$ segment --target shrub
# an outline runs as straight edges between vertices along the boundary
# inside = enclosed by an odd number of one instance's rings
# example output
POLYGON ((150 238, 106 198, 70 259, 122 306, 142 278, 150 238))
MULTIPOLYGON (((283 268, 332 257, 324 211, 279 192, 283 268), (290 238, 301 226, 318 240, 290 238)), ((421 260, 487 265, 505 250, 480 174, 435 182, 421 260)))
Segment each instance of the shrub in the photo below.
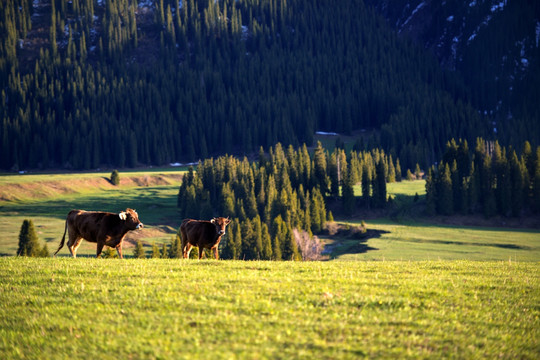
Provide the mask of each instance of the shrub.
POLYGON ((118 186, 120 183, 120 179, 119 172, 117 170, 113 170, 113 172, 111 174, 111 178, 110 180, 113 185, 118 186))
POLYGON ((322 260, 322 252, 324 248, 324 245, 320 239, 316 236, 310 237, 306 231, 300 231, 294 228, 293 233, 294 237, 301 254, 302 260, 307 261, 322 260))
POLYGON ((36 257, 41 255, 41 250, 39 246, 38 237, 33 224, 32 220, 25 219, 21 227, 19 235, 19 241, 17 253, 18 256, 23 256, 36 257))

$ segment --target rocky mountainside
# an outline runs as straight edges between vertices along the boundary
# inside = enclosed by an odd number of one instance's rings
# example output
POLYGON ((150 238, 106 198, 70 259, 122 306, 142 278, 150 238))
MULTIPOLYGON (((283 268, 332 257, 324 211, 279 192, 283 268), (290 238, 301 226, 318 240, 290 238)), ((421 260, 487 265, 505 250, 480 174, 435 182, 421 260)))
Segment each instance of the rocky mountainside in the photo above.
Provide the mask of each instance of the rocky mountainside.
POLYGON ((467 1, 453 0, 440 1, 424 0, 389 0, 377 1, 369 1, 401 35, 410 37, 434 53, 443 67, 456 71, 470 88, 473 103, 487 115, 491 115, 504 127, 504 122, 511 124, 514 117, 527 117, 538 124, 538 105, 540 100, 537 89, 540 82, 540 2, 520 0, 471 0, 467 1))

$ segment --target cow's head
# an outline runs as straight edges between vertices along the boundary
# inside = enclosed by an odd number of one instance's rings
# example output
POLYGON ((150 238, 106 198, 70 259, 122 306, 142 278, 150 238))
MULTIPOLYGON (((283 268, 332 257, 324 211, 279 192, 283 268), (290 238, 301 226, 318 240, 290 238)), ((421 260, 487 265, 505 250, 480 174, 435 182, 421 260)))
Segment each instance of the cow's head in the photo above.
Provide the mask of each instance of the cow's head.
POLYGON ((219 217, 217 218, 213 218, 211 221, 211 223, 215 225, 217 234, 219 236, 225 235, 225 232, 226 226, 232 221, 228 218, 219 217))
POLYGON ((139 220, 137 212, 134 210, 129 208, 124 211, 119 213, 119 216, 121 220, 125 221, 127 227, 133 230, 139 229, 143 228, 143 223, 139 220))

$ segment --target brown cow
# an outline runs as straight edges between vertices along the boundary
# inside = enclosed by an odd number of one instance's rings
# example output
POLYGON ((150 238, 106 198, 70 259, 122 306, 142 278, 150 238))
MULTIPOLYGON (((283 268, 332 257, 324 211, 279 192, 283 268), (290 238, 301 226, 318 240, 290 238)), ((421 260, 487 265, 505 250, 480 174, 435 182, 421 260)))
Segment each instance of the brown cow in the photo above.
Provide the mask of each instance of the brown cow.
POLYGON ((58 249, 54 254, 55 256, 64 245, 66 233, 69 229, 69 237, 67 245, 73 257, 76 258, 76 252, 83 238, 90 242, 97 243, 97 257, 100 257, 102 250, 105 245, 116 248, 120 258, 123 258, 122 251, 122 243, 125 236, 128 231, 143 228, 143 224, 139 221, 137 212, 129 208, 119 214, 106 212, 98 212, 79 210, 73 210, 69 212, 66 221, 64 234, 58 249))
POLYGON ((226 226, 232 221, 228 218, 218 217, 208 221, 202 221, 190 219, 185 219, 180 226, 182 246, 183 256, 185 258, 189 258, 189 254, 193 246, 197 246, 199 250, 199 259, 201 259, 205 248, 209 249, 213 249, 216 260, 218 259, 218 246, 221 238, 225 233, 226 226))

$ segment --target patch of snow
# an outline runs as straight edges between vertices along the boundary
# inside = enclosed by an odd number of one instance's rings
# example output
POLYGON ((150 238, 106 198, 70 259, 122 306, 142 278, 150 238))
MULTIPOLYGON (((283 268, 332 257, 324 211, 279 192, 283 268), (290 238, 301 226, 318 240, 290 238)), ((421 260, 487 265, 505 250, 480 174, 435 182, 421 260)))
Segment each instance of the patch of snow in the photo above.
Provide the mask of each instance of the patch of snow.
POLYGON ((491 12, 494 12, 499 10, 503 10, 506 4, 506 1, 502 1, 497 4, 492 5, 491 10, 491 12))
POLYGON ((317 131, 316 134, 319 135, 332 136, 336 136, 340 134, 333 132, 329 132, 317 131))
POLYGON ((198 162, 194 162, 182 164, 183 163, 174 162, 176 163, 170 163, 169 165, 173 167, 187 166, 191 166, 198 165, 198 162))
POLYGON ((454 20, 454 16, 452 15, 448 17, 447 17, 446 21, 451 22, 454 20))
POLYGON ((401 29, 414 17, 417 12, 423 8, 426 4, 426 2, 421 2, 412 12, 410 16, 406 19, 404 23, 402 24, 401 29))

